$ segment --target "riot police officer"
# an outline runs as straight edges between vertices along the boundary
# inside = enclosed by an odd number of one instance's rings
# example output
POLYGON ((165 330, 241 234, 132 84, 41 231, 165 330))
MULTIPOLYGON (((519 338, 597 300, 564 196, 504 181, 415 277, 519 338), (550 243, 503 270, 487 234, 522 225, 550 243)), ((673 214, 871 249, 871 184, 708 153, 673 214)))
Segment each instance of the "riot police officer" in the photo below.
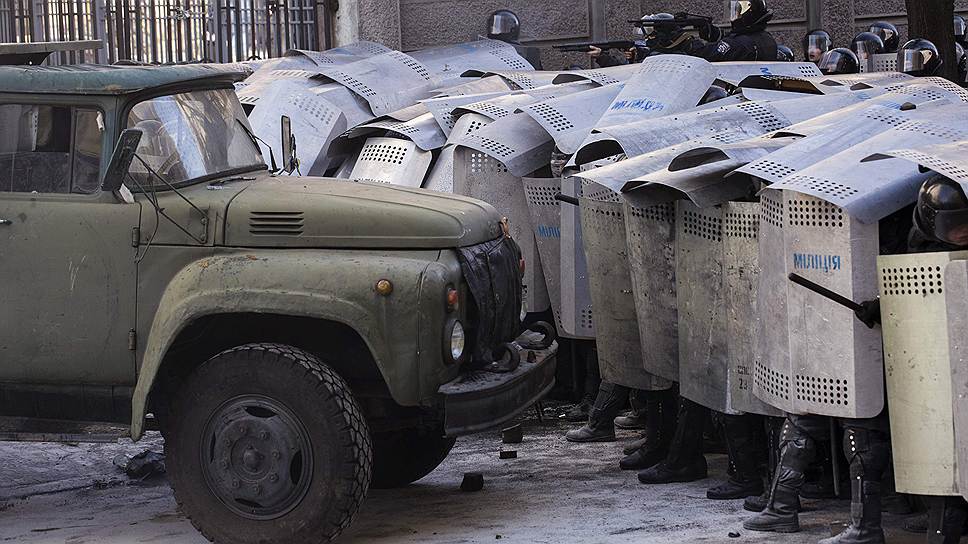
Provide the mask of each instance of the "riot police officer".
POLYGON ((817 63, 819 69, 825 75, 854 74, 859 73, 860 69, 860 62, 857 55, 849 49, 845 48, 835 48, 825 53, 817 63))
POLYGON ((818 63, 824 54, 833 48, 833 43, 829 33, 821 29, 813 29, 804 36, 803 43, 804 58, 809 62, 818 63))
POLYGON ((795 62, 795 57, 792 49, 786 45, 778 44, 777 47, 777 60, 785 62, 795 62))
POLYGON ((905 43, 898 51, 898 59, 897 70, 918 77, 934 76, 940 73, 943 63, 938 48, 929 40, 917 38, 905 43))
POLYGON ((491 39, 502 41, 513 45, 519 54, 524 58, 537 70, 541 70, 540 50, 535 47, 525 46, 520 43, 520 21, 517 15, 512 11, 505 9, 501 9, 494 12, 489 16, 488 25, 487 37, 491 39))
POLYGON ((636 37, 644 40, 646 47, 641 52, 634 49, 622 52, 609 51, 605 52, 596 47, 591 47, 589 53, 599 67, 607 67, 627 64, 635 62, 641 62, 647 56, 663 54, 689 54, 703 46, 703 42, 690 34, 681 25, 675 24, 675 16, 668 13, 659 13, 643 17, 642 21, 671 21, 667 24, 641 24, 635 28, 636 37))
POLYGON ((896 26, 888 22, 881 21, 870 24, 868 31, 876 35, 882 39, 885 48, 884 53, 896 53, 900 45, 899 38, 900 34, 896 26))
POLYGON ((768 23, 773 17, 773 12, 768 10, 765 0, 727 0, 727 8, 730 15, 731 31, 724 37, 718 28, 710 24, 700 30, 700 37, 708 43, 702 47, 689 51, 689 54, 703 58, 712 62, 721 61, 776 61, 778 57, 776 40, 766 29, 768 23))
POLYGON ((883 40, 876 34, 869 32, 862 32, 853 39, 849 49, 856 55, 861 67, 871 70, 873 69, 873 56, 886 52, 883 40))

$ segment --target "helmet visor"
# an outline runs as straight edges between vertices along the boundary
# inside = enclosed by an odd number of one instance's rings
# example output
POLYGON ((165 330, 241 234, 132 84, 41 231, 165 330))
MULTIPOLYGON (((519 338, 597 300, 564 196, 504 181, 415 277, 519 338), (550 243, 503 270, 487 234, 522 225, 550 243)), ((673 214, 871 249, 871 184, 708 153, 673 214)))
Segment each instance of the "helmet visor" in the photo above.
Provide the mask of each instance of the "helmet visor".
POLYGON ((808 60, 815 63, 819 62, 825 53, 831 49, 832 45, 829 37, 821 35, 811 35, 806 38, 805 56, 808 60))
POLYGON ((955 17, 954 22, 954 34, 956 38, 963 39, 966 33, 966 22, 963 18, 959 17, 955 17))
POLYGON ((869 28, 869 32, 873 33, 877 35, 886 43, 897 37, 897 33, 889 28, 887 28, 875 25, 873 25, 869 28))
POLYGON ((832 50, 823 54, 820 60, 817 64, 821 72, 826 75, 855 73, 858 69, 854 64, 853 59, 846 54, 836 50, 832 50))
POLYGON ((919 73, 925 71, 928 65, 934 56, 932 52, 926 49, 912 49, 910 50, 903 50, 898 53, 898 71, 908 73, 919 73))
POLYGON ((862 40, 854 42, 854 50, 857 55, 859 60, 863 62, 869 59, 874 55, 882 52, 882 48, 874 41, 864 41, 862 40))
POLYGON ((508 35, 512 34, 516 31, 517 23, 514 18, 507 14, 502 13, 494 16, 491 21, 491 25, 489 31, 489 35, 508 35))
POLYGON ((750 10, 751 6, 751 0, 730 0, 727 5, 727 17, 732 22, 741 18, 744 14, 750 10))

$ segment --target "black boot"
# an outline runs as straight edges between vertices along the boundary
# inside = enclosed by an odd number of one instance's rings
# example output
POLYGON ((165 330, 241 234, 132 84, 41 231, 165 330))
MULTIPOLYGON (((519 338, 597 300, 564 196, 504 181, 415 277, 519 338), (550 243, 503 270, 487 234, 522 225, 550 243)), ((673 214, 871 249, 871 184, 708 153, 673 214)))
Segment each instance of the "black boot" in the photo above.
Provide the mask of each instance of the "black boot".
POLYGON ((677 424, 666 458, 657 464, 638 473, 639 482, 649 484, 659 484, 679 482, 689 482, 707 478, 707 464, 702 452, 703 445, 702 428, 709 409, 684 398, 680 398, 677 424))
MULTIPOLYGON (((798 513, 800 509, 799 496, 799 489, 804 483, 804 472, 816 455, 816 441, 800 426, 793 423, 794 416, 790 416, 784 424, 780 438, 780 460, 771 485, 769 498, 762 512, 743 522, 744 529, 757 531, 789 533, 799 531, 798 513)), ((796 418, 806 423, 816 423, 819 428, 821 420, 826 428, 826 420, 820 418, 815 422, 811 419, 796 418)))
POLYGON ((845 454, 850 461, 851 489, 851 524, 837 536, 822 540, 819 544, 883 544, 885 540, 881 524, 881 479, 890 461, 890 442, 886 433, 878 431, 847 426, 844 435, 844 446, 845 454))
POLYGON ((743 505, 744 510, 758 513, 763 511, 766 507, 769 501, 771 489, 768 482, 763 491, 760 495, 746 498, 743 505))
POLYGON ((594 403, 589 412, 588 422, 583 427, 567 432, 565 438, 572 442, 607 442, 615 440, 613 421, 617 413, 627 404, 629 389, 623 386, 602 381, 599 391, 594 403))
POLYGON ((730 464, 733 469, 732 473, 726 482, 707 490, 707 498, 715 500, 728 500, 759 496, 764 492, 762 476, 765 472, 767 452, 762 417, 753 414, 739 415, 722 414, 723 428, 730 464))
POLYGON ((566 421, 574 423, 580 422, 588 420, 589 413, 594 400, 593 398, 588 397, 584 397, 579 403, 572 406, 565 411, 560 417, 566 421))
POLYGON ((968 513, 968 505, 962 497, 931 497, 928 501, 929 512, 928 519, 927 540, 928 544, 959 544, 968 513))
POLYGON ((668 455, 669 446, 676 427, 675 392, 670 389, 663 391, 643 392, 639 393, 645 397, 645 404, 644 411, 647 424, 642 439, 635 442, 639 445, 635 450, 626 454, 619 464, 622 470, 640 470, 652 467, 664 459, 668 455))

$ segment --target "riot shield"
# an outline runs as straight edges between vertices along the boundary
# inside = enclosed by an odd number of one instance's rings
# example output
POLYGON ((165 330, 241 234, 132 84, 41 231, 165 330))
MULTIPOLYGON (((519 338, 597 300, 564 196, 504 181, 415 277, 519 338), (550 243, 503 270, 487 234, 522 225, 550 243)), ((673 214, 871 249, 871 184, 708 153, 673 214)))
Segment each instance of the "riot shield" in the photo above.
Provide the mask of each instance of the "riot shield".
POLYGON ((790 282, 787 275, 794 273, 854 301, 872 300, 877 294, 876 259, 879 252, 877 223, 865 224, 852 217, 841 208, 818 198, 788 190, 779 191, 768 187, 761 195, 762 213, 759 241, 760 271, 758 309, 760 316, 757 337, 759 342, 754 380, 754 392, 758 398, 786 412, 853 418, 870 418, 880 413, 884 405, 881 338, 879 331, 870 329, 856 319, 853 312, 810 290, 790 282))
POLYGON ((676 205, 676 276, 679 324, 680 394, 693 401, 723 413, 739 413, 745 411, 775 415, 779 413, 752 395, 751 364, 754 360, 753 343, 753 329, 755 325, 755 292, 751 293, 750 288, 757 280, 757 255, 756 228, 759 203, 732 202, 725 205, 702 209, 688 202, 678 201, 676 205))
POLYGON ((513 45, 497 40, 483 38, 472 42, 460 43, 427 48, 410 52, 409 55, 424 66, 432 74, 439 78, 458 76, 470 70, 480 71, 503 70, 531 70, 535 69, 524 58, 519 55, 513 45))
POLYGON ((454 193, 454 177, 456 142, 464 136, 490 123, 491 119, 479 114, 467 113, 457 119, 446 144, 440 152, 424 184, 424 188, 440 192, 454 193))
POLYGON ((872 155, 865 160, 880 159, 884 157, 892 157, 904 159, 918 165, 923 169, 934 171, 959 183, 964 190, 968 191, 968 143, 960 141, 956 143, 944 144, 933 144, 889 151, 872 155))
POLYGON ((422 102, 432 114, 437 121, 441 129, 448 138, 451 136, 451 132, 456 124, 459 117, 453 114, 454 110, 460 107, 505 95, 507 92, 493 92, 480 94, 449 96, 425 100, 422 102))
POLYGON ((486 78, 466 78, 464 82, 457 84, 438 88, 434 90, 434 97, 458 96, 479 94, 496 92, 497 93, 506 93, 518 90, 510 85, 504 80, 498 77, 488 77, 486 78))
POLYGON ((472 149, 503 163, 511 174, 520 178, 531 173, 545 165, 549 164, 554 142, 542 126, 529 116, 522 113, 517 113, 499 119, 463 137, 458 141, 458 145, 472 149))
POLYGON ((758 75, 801 78, 822 76, 823 75, 814 63, 806 62, 771 62, 749 61, 740 61, 738 62, 718 62, 714 63, 717 73, 717 79, 733 86, 738 86, 747 76, 758 75))
POLYGON ((507 70, 505 71, 496 71, 486 72, 481 75, 484 77, 494 76, 503 79, 519 89, 524 90, 536 89, 542 87, 553 84, 560 72, 548 71, 527 71, 523 70, 513 71, 507 70))
POLYGON ((956 457, 952 405, 952 373, 949 350, 946 304, 945 268, 951 260, 968 260, 968 252, 939 252, 902 255, 880 256, 877 261, 879 281, 887 397, 891 424, 891 441, 897 490, 902 493, 925 495, 957 495, 956 457))
MULTIPOLYGON (((595 338, 595 332, 587 262, 584 250, 579 206, 567 205, 560 206, 561 235, 560 250, 561 274, 561 325, 567 336, 578 338, 595 338)), ((576 177, 566 177, 561 180, 561 191, 563 195, 578 198, 582 196, 583 189, 588 183, 576 177)))
POLYGON ((549 299, 559 334, 565 337, 571 336, 563 329, 561 317, 561 204, 554 196, 561 193, 561 178, 522 178, 530 216, 530 223, 536 242, 536 246, 549 299))
POLYGON ((873 54, 865 61, 861 61, 861 71, 875 73, 898 73, 897 68, 897 55, 893 53, 873 54))
POLYGON ((946 302, 950 368, 951 372, 954 433, 958 488, 961 495, 968 498, 968 362, 968 297, 968 262, 961 260, 949 263, 944 271, 945 294, 946 302))
POLYGON ((503 164, 496 159, 478 151, 462 147, 458 147, 455 153, 454 165, 454 193, 482 200, 494 206, 498 212, 507 218, 510 225, 511 234, 520 247, 525 260, 524 293, 525 308, 529 312, 539 312, 549 309, 550 303, 541 264, 530 222, 528 209, 521 177, 514 174, 503 164))
POLYGON ((357 139, 376 134, 389 133, 413 141, 421 150, 428 151, 437 149, 443 146, 447 139, 432 113, 429 112, 407 121, 398 121, 391 119, 384 119, 356 126, 340 136, 340 142, 334 145, 352 145, 341 141, 357 139))
POLYGON ((376 137, 367 139, 362 148, 348 178, 355 181, 365 181, 420 188, 430 166, 432 153, 419 149, 414 142, 397 138, 376 137))
POLYGON ((366 100, 375 115, 384 115, 411 105, 424 98, 428 98, 434 83, 434 78, 424 66, 413 58, 398 51, 390 51, 385 53, 366 58, 347 64, 318 67, 319 78, 325 78, 341 84, 353 91, 366 100))
POLYGON ((649 373, 671 381, 679 382, 678 310, 676 288, 675 204, 671 203, 645 207, 640 207, 627 200, 623 203, 633 294, 641 344, 643 369, 649 373))
POLYGON ((291 50, 286 53, 285 57, 305 57, 318 66, 345 64, 376 55, 389 52, 391 49, 379 43, 366 41, 361 41, 323 51, 297 50, 291 50))
POLYGON ((557 148, 565 154, 573 154, 623 88, 622 82, 605 86, 548 100, 541 101, 522 107, 522 111, 530 116, 542 126, 554 140, 557 148))
POLYGON ((580 207, 583 242, 589 273, 589 282, 593 306, 600 310, 595 313, 596 342, 601 376, 603 381, 643 390, 665 390, 672 386, 670 382, 645 371, 642 360, 642 350, 632 286, 631 273, 627 252, 623 204, 614 195, 612 201, 595 200, 584 196, 580 199, 580 207))

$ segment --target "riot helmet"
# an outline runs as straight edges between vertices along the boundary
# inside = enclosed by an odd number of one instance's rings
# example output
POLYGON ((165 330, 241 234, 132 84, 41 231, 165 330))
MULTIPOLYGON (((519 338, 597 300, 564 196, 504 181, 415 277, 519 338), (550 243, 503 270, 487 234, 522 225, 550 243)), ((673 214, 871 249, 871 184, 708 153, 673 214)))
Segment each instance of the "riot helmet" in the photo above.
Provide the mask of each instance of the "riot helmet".
POLYGON ((821 72, 825 75, 852 74, 858 73, 860 69, 860 64, 857 55, 849 49, 845 48, 836 48, 824 53, 817 65, 821 72))
POLYGON ((810 31, 803 39, 804 58, 809 62, 818 63, 824 54, 832 49, 833 43, 829 33, 821 29, 816 29, 810 31))
POLYGON ((723 87, 716 85, 711 85, 699 103, 699 105, 704 105, 728 97, 729 93, 723 87))
POLYGON ((914 214, 914 228, 920 236, 927 240, 958 246, 968 246, 968 198, 959 183, 946 177, 938 175, 924 182, 920 190, 914 214))
POLYGON ((966 29, 966 21, 962 16, 955 14, 954 17, 954 33, 956 42, 962 44, 966 44, 966 33, 968 33, 968 29, 966 29))
POLYGON ((943 63, 937 48, 933 43, 925 39, 919 38, 908 41, 902 46, 898 52, 897 70, 915 76, 933 76, 938 74, 943 63))
POLYGON ((885 53, 895 53, 900 45, 899 39, 900 35, 896 26, 885 21, 879 21, 871 24, 868 31, 877 35, 884 41, 885 53))
POLYGON ((496 11, 490 15, 488 26, 488 38, 503 41, 509 43, 518 43, 520 35, 520 21, 516 14, 509 10, 505 9, 501 9, 496 11))
POLYGON ((861 63, 865 63, 874 55, 884 53, 884 41, 877 35, 870 32, 864 32, 857 35, 852 41, 850 49, 857 55, 858 59, 861 63))
MULTIPOLYGON (((636 26, 635 34, 645 39, 650 39, 655 37, 657 32, 657 28, 649 24, 641 24, 636 26)), ((675 19, 674 15, 667 13, 657 13, 655 14, 647 15, 642 17, 640 21, 657 20, 673 20, 675 19)))
POLYGON ((773 12, 767 9, 766 0, 726 0, 727 15, 734 30, 752 30, 761 28, 765 28, 767 22, 771 20, 773 16, 773 12))
POLYGON ((779 43, 777 46, 777 60, 784 62, 795 62, 795 57, 793 51, 788 47, 779 43))
POLYGON ((964 83, 968 82, 968 56, 965 49, 961 44, 956 42, 955 46, 956 52, 956 57, 958 60, 959 83, 964 83))

